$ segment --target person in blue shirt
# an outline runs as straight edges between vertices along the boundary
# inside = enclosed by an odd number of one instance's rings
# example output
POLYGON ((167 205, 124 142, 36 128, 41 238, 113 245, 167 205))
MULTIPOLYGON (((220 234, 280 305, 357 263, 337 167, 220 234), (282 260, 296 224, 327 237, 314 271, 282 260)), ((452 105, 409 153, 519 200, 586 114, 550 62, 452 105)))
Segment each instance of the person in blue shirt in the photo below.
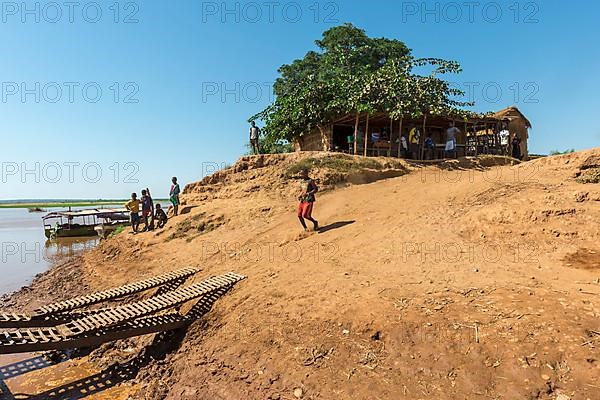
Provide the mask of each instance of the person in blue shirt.
POLYGON ((434 157, 435 144, 431 136, 432 135, 428 135, 424 143, 426 151, 427 157, 425 158, 429 159, 433 159, 434 157))

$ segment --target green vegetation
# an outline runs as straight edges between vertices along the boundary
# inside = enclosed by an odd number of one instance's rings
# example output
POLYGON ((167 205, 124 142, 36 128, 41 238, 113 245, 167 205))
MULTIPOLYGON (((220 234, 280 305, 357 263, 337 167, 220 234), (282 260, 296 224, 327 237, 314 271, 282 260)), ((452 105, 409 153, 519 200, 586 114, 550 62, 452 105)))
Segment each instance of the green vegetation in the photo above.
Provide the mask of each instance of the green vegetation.
POLYGON ((286 176, 291 177, 296 175, 303 169, 310 170, 314 168, 321 168, 330 169, 342 173, 347 173, 367 169, 380 170, 385 169, 383 165, 375 159, 371 158, 356 158, 340 155, 335 155, 319 158, 307 158, 297 162, 286 169, 286 176))
POLYGON ((365 31, 348 24, 325 30, 321 40, 315 41, 320 51, 310 51, 302 58, 279 68, 280 77, 274 83, 275 102, 248 120, 262 120, 264 124, 262 144, 265 150, 270 151, 283 141, 290 142, 337 117, 348 114, 387 112, 396 120, 404 116, 419 117, 425 115, 446 115, 460 119, 472 114, 460 108, 473 104, 454 100, 458 96, 464 96, 464 92, 453 88, 449 82, 439 77, 445 74, 462 72, 457 62, 434 58, 415 59, 402 41, 383 38, 369 38, 365 31))
POLYGON ((111 238, 116 236, 123 232, 125 230, 125 226, 123 224, 122 226, 118 226, 113 232, 109 234, 108 238, 111 238))
POLYGON ((567 150, 560 152, 562 151, 554 150, 550 151, 549 155, 551 156, 558 155, 570 154, 575 152, 575 149, 567 149, 567 150))

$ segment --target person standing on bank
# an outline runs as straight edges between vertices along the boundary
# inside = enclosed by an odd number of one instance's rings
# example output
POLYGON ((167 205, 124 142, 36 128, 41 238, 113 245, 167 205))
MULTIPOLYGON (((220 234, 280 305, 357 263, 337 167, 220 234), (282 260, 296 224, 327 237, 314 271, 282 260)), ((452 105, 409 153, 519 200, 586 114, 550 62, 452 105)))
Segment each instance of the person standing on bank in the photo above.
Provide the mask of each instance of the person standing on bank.
POLYGON ((140 222, 140 218, 139 214, 141 201, 137 199, 137 193, 131 193, 131 199, 124 205, 126 209, 130 212, 130 220, 132 228, 134 234, 137 234, 138 232, 140 222))
POLYGON ((148 188, 144 189, 146 190, 142 190, 141 205, 142 203, 142 216, 145 225, 143 231, 147 231, 150 230, 149 219, 153 217, 154 212, 154 208, 153 201, 151 197, 150 192, 148 188))
POLYGON ((298 209, 298 218, 304 230, 308 230, 305 220, 306 219, 312 222, 315 232, 319 229, 318 221, 312 217, 312 212, 314 203, 316 200, 314 195, 318 192, 318 188, 314 181, 310 178, 306 169, 302 169, 300 172, 301 184, 301 192, 298 198, 300 202, 298 209))
POLYGON ((169 196, 170 196, 170 200, 172 204, 174 213, 173 215, 176 216, 178 215, 178 208, 180 203, 179 199, 180 189, 178 182, 177 184, 177 179, 178 178, 174 177, 172 179, 172 183, 169 196))
POLYGON ((257 127, 255 121, 251 121, 250 134, 250 143, 253 154, 257 154, 256 155, 260 154, 259 142, 260 132, 260 128, 257 127))

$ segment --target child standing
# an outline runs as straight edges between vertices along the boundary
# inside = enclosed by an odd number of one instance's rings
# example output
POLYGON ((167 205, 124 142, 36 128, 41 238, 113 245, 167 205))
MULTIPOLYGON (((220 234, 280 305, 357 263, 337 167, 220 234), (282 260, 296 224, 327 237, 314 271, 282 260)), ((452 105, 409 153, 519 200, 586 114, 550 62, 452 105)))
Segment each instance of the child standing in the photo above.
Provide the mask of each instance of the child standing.
POLYGON ((138 233, 138 230, 140 222, 140 218, 139 214, 140 208, 140 202, 137 198, 137 193, 131 193, 131 199, 125 204, 125 208, 130 212, 130 219, 133 233, 138 233))

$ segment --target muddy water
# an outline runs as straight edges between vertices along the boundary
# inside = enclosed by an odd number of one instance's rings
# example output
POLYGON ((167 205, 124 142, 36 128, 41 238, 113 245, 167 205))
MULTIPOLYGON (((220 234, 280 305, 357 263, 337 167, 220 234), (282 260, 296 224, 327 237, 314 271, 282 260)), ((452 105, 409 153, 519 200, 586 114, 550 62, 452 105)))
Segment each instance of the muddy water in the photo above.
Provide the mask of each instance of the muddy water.
MULTIPOLYGON (((107 373, 99 370, 87 361, 85 357, 76 359, 63 359, 51 362, 40 353, 26 353, 11 355, 0 355, 0 400, 29 399, 66 399, 119 400, 128 398, 132 389, 130 385, 107 373)), ((45 238, 41 217, 47 213, 29 213, 27 209, 0 209, 0 295, 12 292, 29 284, 35 275, 49 269, 54 263, 85 250, 95 247, 99 241, 98 237, 90 238, 66 238, 50 241, 45 238)))
POLYGON ((98 237, 88 238, 63 238, 51 241, 46 239, 41 218, 47 213, 29 213, 27 209, 0 209, 0 277, 0 295, 17 290, 24 286, 28 285, 36 274, 46 271, 53 263, 84 250, 95 247, 99 241, 98 237))
POLYGON ((92 366, 83 359, 50 361, 40 354, 27 353, 23 354, 0 356, 0 399, 4 400, 27 399, 57 399, 116 400, 127 399, 130 395, 133 387, 128 384, 121 382, 117 377, 99 370, 92 366))

